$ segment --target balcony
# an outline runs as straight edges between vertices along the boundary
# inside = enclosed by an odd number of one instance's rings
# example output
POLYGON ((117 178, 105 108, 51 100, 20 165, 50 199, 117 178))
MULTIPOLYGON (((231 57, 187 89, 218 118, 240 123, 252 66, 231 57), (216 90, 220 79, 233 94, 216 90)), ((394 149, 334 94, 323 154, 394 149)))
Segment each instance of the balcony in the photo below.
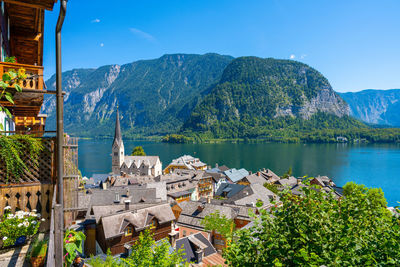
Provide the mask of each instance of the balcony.
POLYGON ((44 89, 43 84, 43 68, 42 66, 38 66, 23 64, 16 63, 0 62, 0 74, 1 76, 6 72, 11 69, 17 70, 21 68, 24 68, 28 77, 25 81, 20 82, 19 84, 23 89, 28 90, 42 90, 44 89))
POLYGON ((21 121, 24 117, 33 118, 37 119, 41 106, 43 102, 44 85, 43 78, 43 66, 38 66, 23 64, 16 63, 0 62, 0 78, 3 74, 11 69, 17 70, 23 67, 26 71, 27 77, 24 81, 18 82, 22 89, 22 92, 18 92, 13 88, 7 89, 13 94, 14 104, 10 103, 4 99, 0 99, 0 104, 7 107, 10 111, 15 117, 21 117, 21 121))

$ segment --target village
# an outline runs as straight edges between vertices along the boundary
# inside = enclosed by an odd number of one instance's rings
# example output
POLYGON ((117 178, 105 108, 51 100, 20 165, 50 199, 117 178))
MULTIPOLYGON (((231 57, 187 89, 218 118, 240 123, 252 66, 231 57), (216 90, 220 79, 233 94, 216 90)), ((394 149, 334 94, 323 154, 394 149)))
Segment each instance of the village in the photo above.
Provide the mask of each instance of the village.
MULTIPOLYGON (((247 170, 241 167, 205 162, 194 153, 184 153, 170 162, 162 162, 158 154, 147 155, 140 146, 131 153, 125 150, 117 99, 111 106, 116 108, 109 113, 111 125, 115 124, 112 144, 109 149, 111 156, 107 173, 96 173, 84 178, 79 168, 79 137, 64 132, 64 102, 70 95, 62 89, 73 85, 62 81, 61 54, 61 32, 67 8, 67 0, 58 0, 60 9, 55 30, 56 72, 53 91, 44 79, 44 39, 45 13, 53 12, 57 0, 0 0, 0 189, 0 266, 89 266, 98 259, 102 262, 110 258, 119 264, 98 266, 131 266, 124 259, 132 259, 141 240, 150 232, 149 257, 157 246, 167 246, 168 255, 181 255, 165 266, 253 266, 335 265, 358 266, 353 262, 346 265, 340 257, 353 259, 352 253, 336 256, 336 252, 349 244, 356 247, 354 254, 368 255, 359 262, 361 267, 371 264, 375 251, 387 253, 379 257, 379 265, 398 265, 391 259, 398 255, 398 221, 400 214, 398 208, 388 207, 381 189, 350 183, 351 191, 348 195, 327 176, 295 177, 289 165, 287 173, 275 173, 271 165, 257 170, 247 170), (275 209, 279 208, 285 214, 284 203, 304 205, 303 211, 325 202, 324 218, 318 217, 322 212, 316 207, 312 216, 325 221, 323 227, 316 222, 307 234, 317 233, 315 250, 307 254, 304 249, 311 241, 291 228, 295 240, 300 236, 302 246, 295 251, 300 257, 289 256, 285 249, 291 249, 291 244, 285 243, 281 257, 275 257, 276 250, 267 247, 271 241, 252 234, 267 229, 254 227, 260 222, 275 226, 264 218, 281 216, 275 209), (220 231, 206 224, 213 216, 223 222, 233 222, 225 230, 233 232, 247 231, 248 240, 229 239, 220 231), (246 257, 237 259, 234 251, 227 259, 225 251, 236 242, 243 247, 254 241, 260 247, 243 251, 246 257), (55 130, 49 130, 44 102, 56 99, 50 107, 56 111, 55 130), (381 236, 397 238, 393 243, 377 241, 381 236), (253 257, 271 252, 271 256, 260 259, 253 265, 253 257), (337 225, 335 235, 328 231, 333 223, 337 225), (344 231, 343 239, 331 239, 344 231), (334 248, 325 249, 328 238, 334 248), (365 223, 364 218, 373 220, 375 224, 365 223), (342 202, 344 213, 337 212, 342 202), (360 243, 351 243, 353 239, 362 239, 360 243), (382 243, 388 247, 374 249, 382 243), (374 239, 375 229, 381 230, 374 239), (305 196, 306 191, 316 193, 305 196), (315 252, 322 254, 314 259, 315 252), (274 260, 286 261, 286 265, 274 260), (330 237, 323 240, 322 235, 330 237), (331 217, 340 218, 331 221, 331 217)), ((277 235, 286 235, 286 224, 281 224, 277 235)), ((351 142, 344 136, 338 136, 335 140, 339 143, 351 142)), ((301 218, 296 222, 307 228, 310 221, 301 218)), ((366 143, 366 139, 359 138, 354 143, 366 143)), ((298 213, 290 213, 294 218, 298 213)))
MULTIPOLYGON (((206 216, 217 213, 235 222, 235 229, 248 228, 252 225, 254 218, 251 214, 257 215, 261 209, 269 210, 273 205, 280 205, 278 191, 288 189, 295 195, 303 194, 304 177, 298 178, 288 175, 282 178, 269 169, 263 169, 253 173, 244 169, 229 168, 223 165, 210 166, 198 159, 187 154, 175 159, 164 168, 158 156, 135 156, 125 155, 123 139, 117 110, 115 129, 115 134, 112 146, 112 174, 95 174, 90 178, 84 177, 78 191, 78 205, 76 209, 77 215, 71 227, 85 234, 84 249, 84 257, 97 256, 104 257, 108 250, 115 257, 127 257, 131 252, 132 244, 137 241, 141 232, 150 227, 154 227, 154 239, 158 241, 165 238, 169 240, 171 249, 183 249, 185 260, 195 266, 204 266, 223 265, 225 261, 221 254, 227 244, 225 239, 219 232, 206 230, 202 221, 206 216)), ((339 199, 342 195, 342 188, 338 187, 327 176, 320 176, 310 180, 308 185, 315 185, 326 192, 331 192, 339 199)))

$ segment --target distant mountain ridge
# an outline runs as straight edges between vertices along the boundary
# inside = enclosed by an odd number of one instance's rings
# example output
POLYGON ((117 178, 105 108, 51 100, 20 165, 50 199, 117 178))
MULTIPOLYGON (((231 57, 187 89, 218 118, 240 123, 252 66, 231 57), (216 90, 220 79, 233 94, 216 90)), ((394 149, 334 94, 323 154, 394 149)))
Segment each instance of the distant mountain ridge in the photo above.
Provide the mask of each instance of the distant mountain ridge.
MULTIPOLYGON (((113 132, 115 112, 119 105, 122 129, 126 137, 135 137, 153 135, 157 136, 180 132, 206 132, 216 138, 256 137, 269 135, 272 130, 283 132, 290 129, 292 136, 298 131, 332 129, 365 128, 363 124, 349 117, 349 113, 356 115, 354 103, 349 106, 341 96, 349 100, 349 94, 338 94, 334 92, 328 81, 321 73, 307 65, 293 60, 282 60, 270 58, 246 57, 236 58, 211 53, 203 55, 185 54, 173 54, 150 60, 142 60, 122 65, 108 65, 93 69, 75 69, 63 73, 63 90, 66 91, 64 110, 64 123, 66 132, 81 136, 111 136, 113 132)), ((53 97, 46 97, 42 112, 49 114, 47 126, 48 131, 55 128, 55 102, 53 97)), ((55 75, 46 82, 49 90, 55 90, 55 75)), ((385 118, 392 118, 388 112, 396 101, 392 100, 384 100, 391 103, 385 110, 385 118)), ((396 99, 397 95, 391 98, 396 99)))
POLYGON ((377 90, 370 89, 357 92, 339 93, 342 98, 350 105, 350 114, 358 119, 371 124, 376 124, 400 127, 400 89, 382 90, 377 90))

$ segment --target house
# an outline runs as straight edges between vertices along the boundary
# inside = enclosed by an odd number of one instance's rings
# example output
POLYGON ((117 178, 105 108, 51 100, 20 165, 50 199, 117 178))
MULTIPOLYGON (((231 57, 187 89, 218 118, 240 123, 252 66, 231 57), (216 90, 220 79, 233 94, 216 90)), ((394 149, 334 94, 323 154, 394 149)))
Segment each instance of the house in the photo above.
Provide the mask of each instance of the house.
POLYGON ((208 199, 213 197, 214 193, 214 182, 213 177, 209 174, 205 172, 202 172, 193 177, 193 180, 197 181, 197 199, 195 200, 199 200, 200 198, 204 198, 208 199))
POLYGON ((310 184, 313 184, 318 185, 322 187, 329 186, 336 186, 332 180, 329 177, 325 176, 318 176, 314 178, 310 181, 310 184))
POLYGON ((180 238, 193 234, 200 233, 212 243, 216 249, 220 251, 226 246, 225 239, 217 233, 213 232, 207 232, 201 222, 206 216, 218 211, 221 216, 226 216, 226 218, 234 220, 236 227, 240 228, 252 221, 247 212, 251 210, 255 212, 253 207, 239 206, 234 204, 228 205, 225 204, 221 205, 191 201, 186 201, 178 204, 181 208, 180 214, 176 224, 178 228, 180 238))
POLYGON ((346 137, 341 136, 337 136, 336 139, 337 142, 345 143, 349 141, 348 140, 346 137))
POLYGON ((243 168, 238 170, 234 168, 232 169, 230 169, 223 172, 227 177, 228 181, 232 183, 236 183, 243 179, 245 177, 249 175, 249 172, 243 168))
POLYGON ((116 115, 115 133, 112 148, 112 173, 117 175, 121 175, 121 173, 130 174, 142 175, 146 175, 155 177, 162 174, 162 164, 158 156, 126 156, 124 150, 124 145, 122 139, 122 135, 120 127, 119 112, 117 108, 116 115))
POLYGON ((195 158, 192 156, 188 155, 184 155, 174 160, 164 169, 164 174, 172 173, 176 170, 206 170, 208 165, 202 162, 201 162, 199 158, 195 158))
POLYGON ((224 183, 228 183, 227 178, 223 171, 226 171, 230 169, 228 167, 224 165, 219 167, 217 163, 216 166, 214 168, 206 170, 206 173, 210 175, 213 179, 214 188, 214 192, 216 192, 221 184, 224 183))
POLYGON ((244 189, 247 186, 239 184, 223 183, 218 189, 215 194, 215 197, 224 198, 228 199, 231 198, 244 189))
POLYGON ((262 185, 258 184, 249 184, 251 185, 247 186, 242 190, 229 199, 229 200, 234 202, 234 204, 238 205, 251 206, 255 207, 257 203, 257 202, 261 201, 262 203, 262 208, 267 208, 271 206, 271 202, 274 201, 279 201, 279 197, 274 193, 262 185))
POLYGON ((175 217, 168 203, 155 204, 149 207, 139 207, 140 204, 131 208, 129 202, 125 202, 123 206, 121 204, 120 210, 115 210, 110 214, 109 207, 105 206, 98 208, 94 207, 96 220, 96 241, 101 248, 105 253, 109 248, 113 256, 114 255, 124 253, 129 250, 132 244, 138 239, 141 232, 150 227, 154 227, 154 239, 157 241, 164 238, 168 238, 174 223, 175 217))
POLYGON ((278 186, 278 189, 291 188, 300 182, 299 181, 299 180, 292 176, 291 176, 287 178, 284 178, 277 180, 274 184, 278 186))
POLYGON ((248 175, 241 179, 238 183, 245 185, 254 184, 258 183, 259 184, 263 185, 266 183, 273 183, 279 180, 281 178, 278 176, 273 172, 269 169, 264 169, 252 174, 248 175))
POLYGON ((209 240, 207 240, 202 234, 198 233, 194 234, 176 240, 176 249, 182 249, 183 254, 183 258, 185 259, 187 263, 194 263, 194 266, 225 266, 225 261, 220 254, 218 254, 216 250, 212 245, 209 240))
MULTIPOLYGON (((334 196, 334 197, 338 199, 342 197, 343 195, 343 188, 334 186, 327 185, 329 186, 322 186, 324 187, 317 186, 319 187, 311 186, 310 188, 313 190, 319 191, 322 190, 327 193, 330 194, 331 192, 334 196)), ((291 188, 291 191, 293 195, 299 196, 304 195, 304 188, 308 187, 310 186, 303 184, 297 184, 291 188)))
POLYGON ((193 200, 197 200, 197 185, 198 181, 194 180, 192 174, 178 174, 174 173, 172 174, 162 175, 160 179, 165 182, 166 186, 167 194, 170 199, 179 202, 192 199, 193 200))

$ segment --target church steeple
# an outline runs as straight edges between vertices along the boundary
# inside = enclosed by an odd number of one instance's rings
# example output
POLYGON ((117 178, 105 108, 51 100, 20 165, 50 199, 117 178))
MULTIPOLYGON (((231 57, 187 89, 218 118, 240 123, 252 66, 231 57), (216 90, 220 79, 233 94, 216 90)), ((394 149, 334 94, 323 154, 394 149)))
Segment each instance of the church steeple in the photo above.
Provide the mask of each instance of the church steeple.
POLYGON ((114 137, 113 146, 119 146, 122 142, 122 137, 121 133, 119 117, 119 112, 118 107, 117 105, 116 118, 115 129, 115 133, 114 137))
POLYGON ((115 133, 112 148, 112 170, 113 174, 117 174, 120 175, 121 164, 122 165, 124 161, 124 144, 123 144, 121 131, 119 118, 119 114, 118 105, 117 107, 116 118, 115 129, 115 133))

